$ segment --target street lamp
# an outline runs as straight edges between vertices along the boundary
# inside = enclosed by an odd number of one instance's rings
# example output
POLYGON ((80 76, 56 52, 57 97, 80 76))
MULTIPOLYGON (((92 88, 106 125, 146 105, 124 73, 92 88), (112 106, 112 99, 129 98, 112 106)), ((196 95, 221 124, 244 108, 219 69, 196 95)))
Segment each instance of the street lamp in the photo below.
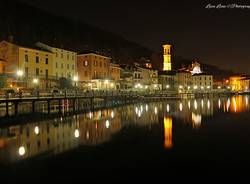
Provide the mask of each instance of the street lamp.
POLYGON ((106 91, 108 88, 109 80, 105 80, 104 83, 106 87, 106 91))
POLYGON ((37 85, 39 82, 40 81, 36 78, 34 78, 33 81, 33 83, 37 85))
POLYGON ((166 88, 169 89, 170 87, 170 85, 166 85, 166 88))
POLYGON ((17 72, 17 76, 20 77, 24 76, 23 75, 23 71, 22 70, 18 70, 17 72))

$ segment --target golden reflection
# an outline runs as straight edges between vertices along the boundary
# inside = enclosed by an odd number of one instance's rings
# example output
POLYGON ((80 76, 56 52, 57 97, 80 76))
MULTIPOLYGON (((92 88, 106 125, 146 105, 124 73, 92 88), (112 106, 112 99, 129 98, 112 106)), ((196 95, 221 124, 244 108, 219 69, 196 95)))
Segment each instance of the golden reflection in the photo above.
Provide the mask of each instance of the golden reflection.
POLYGON ((179 105, 179 109, 182 113, 183 108, 183 104, 181 102, 179 105))
POLYGON ((21 146, 18 150, 19 155, 21 156, 25 155, 26 151, 24 146, 21 146))
POLYGON ((234 96, 231 98, 232 104, 228 104, 230 107, 230 111, 236 113, 243 112, 248 110, 248 96, 244 96, 240 95, 238 96, 234 96))
POLYGON ((200 114, 196 114, 192 112, 192 116, 193 128, 199 128, 201 126, 202 116, 200 114))
POLYGON ((221 100, 219 98, 218 103, 218 107, 220 110, 221 106, 221 100))
POLYGON ((194 107, 196 111, 198 107, 197 103, 197 100, 194 101, 194 107))
POLYGON ((167 149, 171 149, 173 147, 172 134, 172 117, 164 117, 164 147, 167 149))
POLYGON ((170 110, 170 106, 171 105, 167 104, 167 111, 169 114, 170 110))
POLYGON ((188 101, 188 108, 191 109, 191 103, 192 102, 188 101))

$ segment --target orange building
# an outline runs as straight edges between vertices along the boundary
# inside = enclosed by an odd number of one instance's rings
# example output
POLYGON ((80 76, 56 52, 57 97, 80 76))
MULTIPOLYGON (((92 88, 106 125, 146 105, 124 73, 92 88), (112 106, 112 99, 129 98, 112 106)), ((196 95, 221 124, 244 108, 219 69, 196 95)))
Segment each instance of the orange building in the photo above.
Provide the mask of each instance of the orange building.
POLYGON ((111 58, 106 56, 101 55, 96 53, 87 53, 85 54, 81 54, 77 56, 77 70, 79 82, 80 86, 84 88, 97 89, 115 89, 116 87, 115 80, 118 80, 120 76, 120 71, 119 66, 115 64, 111 64, 111 58))

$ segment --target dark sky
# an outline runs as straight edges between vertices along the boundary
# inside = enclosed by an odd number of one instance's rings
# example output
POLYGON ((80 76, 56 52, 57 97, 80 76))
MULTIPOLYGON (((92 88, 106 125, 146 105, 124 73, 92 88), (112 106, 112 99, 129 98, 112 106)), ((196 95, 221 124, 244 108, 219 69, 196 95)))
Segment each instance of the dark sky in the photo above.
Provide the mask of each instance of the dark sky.
POLYGON ((67 0, 22 0, 47 10, 57 15, 61 15, 75 19, 78 19, 101 28, 117 33, 126 38, 146 46, 156 51, 161 51, 161 43, 165 41, 172 41, 174 48, 174 54, 188 58, 196 58, 202 62, 216 65, 222 68, 243 72, 250 74, 250 9, 241 9, 237 8, 231 9, 206 9, 205 7, 209 4, 217 6, 218 4, 227 5, 233 3, 240 5, 250 5, 247 0, 241 2, 236 0, 229 2, 229 0, 225 1, 201 1, 193 2, 189 0, 188 1, 148 0, 143 1, 135 0, 131 1, 127 0, 67 0))

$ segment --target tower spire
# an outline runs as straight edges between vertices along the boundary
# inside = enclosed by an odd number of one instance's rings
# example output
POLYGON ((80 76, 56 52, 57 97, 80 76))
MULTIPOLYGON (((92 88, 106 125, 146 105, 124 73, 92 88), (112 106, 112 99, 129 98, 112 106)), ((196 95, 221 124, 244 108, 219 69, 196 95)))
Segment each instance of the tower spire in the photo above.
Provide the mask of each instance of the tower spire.
POLYGON ((163 71, 170 71, 172 70, 171 57, 171 52, 170 48, 171 50, 171 45, 169 44, 164 44, 163 47, 163 71))

